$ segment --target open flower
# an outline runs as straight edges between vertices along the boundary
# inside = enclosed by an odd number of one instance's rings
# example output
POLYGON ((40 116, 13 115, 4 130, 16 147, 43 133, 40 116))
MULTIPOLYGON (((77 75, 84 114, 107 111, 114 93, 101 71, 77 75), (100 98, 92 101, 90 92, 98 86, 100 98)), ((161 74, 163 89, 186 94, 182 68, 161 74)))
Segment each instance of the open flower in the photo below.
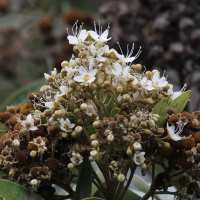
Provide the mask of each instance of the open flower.
POLYGON ((181 90, 176 92, 173 92, 173 85, 171 85, 167 92, 168 95, 172 94, 170 95, 172 95, 171 98, 173 101, 175 99, 184 92, 187 86, 186 83, 181 90))
POLYGON ((182 130, 182 129, 177 130, 179 131, 175 130, 175 126, 173 125, 170 127, 167 122, 167 129, 168 137, 173 140, 176 141, 185 139, 185 137, 180 137, 179 134, 182 130))
MULTIPOLYGON (((79 30, 77 33, 78 27, 78 21, 77 21, 72 28, 72 32, 74 36, 68 35, 70 36, 67 36, 68 41, 69 39, 69 44, 78 45, 84 42, 86 39, 88 35, 87 31, 85 30, 86 29, 82 30, 82 26, 80 26, 79 30), (75 32, 73 29, 75 25, 75 32)), ((68 32, 68 29, 67 30, 68 32)))
POLYGON ((83 156, 82 156, 78 153, 72 153, 72 158, 70 158, 71 162, 75 165, 80 165, 83 161, 83 156))
POLYGON ((144 158, 145 152, 141 152, 139 153, 135 153, 133 158, 133 162, 134 161, 136 165, 140 165, 141 164, 145 161, 145 156, 144 158))
POLYGON ((108 41, 112 38, 106 38, 108 37, 109 29, 109 25, 108 27, 102 34, 102 30, 101 28, 98 35, 96 28, 96 23, 95 26, 95 31, 88 31, 90 35, 95 41, 99 41, 104 42, 108 41))
POLYGON ((87 70, 82 66, 80 66, 79 71, 81 75, 77 76, 74 77, 74 80, 78 82, 81 82, 81 86, 82 85, 88 86, 90 82, 91 84, 96 78, 95 76, 97 72, 97 69, 87 70))
POLYGON ((76 125, 72 123, 72 125, 69 119, 67 118, 65 121, 62 117, 61 119, 59 119, 61 126, 60 127, 63 131, 70 132, 71 130, 71 129, 76 125))
POLYGON ((21 121, 21 123, 22 125, 25 130, 33 130, 31 131, 36 130, 39 129, 35 126, 34 125, 34 119, 32 115, 30 114, 29 114, 26 119, 27 120, 21 121))
POLYGON ((46 107, 52 109, 53 108, 58 109, 59 107, 58 99, 60 96, 58 92, 57 95, 54 96, 54 99, 56 99, 48 102, 44 102, 45 106, 46 107))
POLYGON ((126 79, 129 74, 129 66, 124 67, 126 68, 122 68, 122 66, 118 63, 115 63, 114 66, 114 70, 112 70, 113 74, 118 78, 122 79, 126 79))
MULTIPOLYGON (((57 75, 57 69, 55 67, 53 71, 51 71, 51 75, 54 79, 57 75)), ((44 72, 44 76, 46 80, 48 80, 50 76, 49 74, 45 73, 44 72)))
POLYGON ((148 80, 147 83, 146 89, 151 91, 152 90, 161 88, 165 86, 166 84, 167 86, 168 80, 167 82, 165 77, 161 77, 160 79, 160 75, 158 71, 156 71, 153 75, 152 80, 148 80))
POLYGON ((94 45, 92 45, 90 46, 91 52, 96 60, 100 61, 104 61, 107 59, 104 57, 101 56, 104 54, 104 48, 99 48, 98 51, 94 45))

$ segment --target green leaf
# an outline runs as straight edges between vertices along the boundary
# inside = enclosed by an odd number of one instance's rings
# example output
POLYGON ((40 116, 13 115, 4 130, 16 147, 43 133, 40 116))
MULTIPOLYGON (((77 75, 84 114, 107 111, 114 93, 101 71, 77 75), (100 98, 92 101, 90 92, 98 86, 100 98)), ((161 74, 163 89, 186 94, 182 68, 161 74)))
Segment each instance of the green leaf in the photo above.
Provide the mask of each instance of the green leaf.
POLYGON ((104 104, 100 101, 98 101, 103 109, 105 114, 106 114, 107 117, 109 117, 109 114, 106 109, 104 104))
POLYGON ((173 109, 176 113, 182 112, 184 109, 186 105, 189 100, 190 96, 191 96, 192 92, 193 91, 189 90, 185 92, 180 95, 174 100, 172 101, 168 107, 169 108, 173 109))
POLYGON ((46 82, 44 78, 40 79, 39 79, 31 83, 26 86, 24 86, 20 88, 19 89, 14 91, 11 95, 7 97, 1 105, 0 108, 0 112, 4 112, 6 110, 6 106, 11 105, 16 105, 20 103, 26 102, 28 101, 27 96, 30 93, 35 92, 39 92, 39 90, 46 82))
POLYGON ((44 200, 44 199, 40 197, 31 191, 22 186, 12 182, 6 180, 0 179, 0 195, 6 199, 7 200, 25 200, 29 199, 36 200, 44 200))
POLYGON ((86 198, 82 200, 105 200, 101 198, 92 197, 90 198, 86 198))
POLYGON ((110 117, 114 117, 116 115, 114 114, 118 114, 120 112, 120 108, 114 108, 111 110, 110 117))
POLYGON ((123 199, 124 200, 140 200, 142 197, 135 193, 134 190, 130 189, 128 189, 123 199))
MULTIPOLYGON (((133 179, 132 180, 133 184, 137 187, 138 190, 145 193, 148 192, 148 191, 150 187, 148 183, 138 175, 134 175, 133 179)), ((159 196, 156 195, 154 196, 156 200, 161 200, 159 196)))
POLYGON ((154 115, 155 114, 159 114, 160 116, 159 120, 156 123, 157 126, 159 127, 163 127, 164 123, 165 123, 165 119, 167 111, 167 107, 170 99, 171 97, 171 95, 169 95, 165 100, 164 98, 159 101, 155 106, 153 110, 154 115))
POLYGON ((92 181, 92 169, 90 161, 87 159, 85 159, 80 169, 77 185, 75 194, 74 199, 75 200, 81 200, 88 197, 91 197, 92 181))
POLYGON ((94 129, 93 125, 88 125, 87 127, 87 131, 90 136, 95 133, 95 127, 94 129))

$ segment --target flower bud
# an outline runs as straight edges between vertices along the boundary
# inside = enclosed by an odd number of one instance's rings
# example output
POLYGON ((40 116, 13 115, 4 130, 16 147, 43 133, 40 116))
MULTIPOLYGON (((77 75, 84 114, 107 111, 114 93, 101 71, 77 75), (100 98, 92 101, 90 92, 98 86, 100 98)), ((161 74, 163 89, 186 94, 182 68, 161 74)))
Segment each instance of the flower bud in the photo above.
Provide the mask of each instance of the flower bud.
POLYGON ((96 140, 97 138, 97 133, 94 133, 96 134, 92 134, 90 137, 90 140, 96 140))
POLYGON ((124 174, 119 174, 117 178, 118 181, 120 182, 124 182, 125 181, 125 177, 124 174))
POLYGON ((69 86, 73 88, 74 87, 76 87, 76 85, 75 81, 72 80, 68 80, 68 82, 69 86))
POLYGON ((101 128, 101 122, 100 121, 96 121, 93 123, 93 127, 99 129, 97 128, 101 128))
POLYGON ((141 169, 146 169, 147 167, 148 166, 144 163, 143 163, 139 166, 141 166, 141 169))
POLYGON ((114 140, 114 136, 111 134, 110 133, 107 137, 108 142, 113 142, 114 140))
POLYGON ((152 75, 152 72, 148 71, 145 73, 145 74, 148 80, 152 75))
POLYGON ((88 106, 86 105, 88 104, 84 103, 80 105, 81 110, 86 111, 88 106))
POLYGON ((90 87, 92 90, 96 90, 97 89, 97 85, 93 83, 91 83, 90 87))
POLYGON ((14 139, 12 143, 13 146, 15 147, 19 147, 20 145, 20 141, 18 139, 14 139))
POLYGON ((132 151, 130 147, 129 146, 126 152, 127 155, 130 156, 132 155, 132 151))
POLYGON ((117 173, 113 173, 113 178, 116 179, 117 179, 118 175, 117 173))
POLYGON ((13 169, 12 168, 9 172, 9 176, 13 176, 15 173, 13 169))
POLYGON ((95 161, 95 158, 91 156, 89 158, 90 163, 91 162, 95 161))
POLYGON ((63 61, 61 64, 62 68, 64 68, 69 65, 69 62, 67 61, 63 61))
POLYGON ((93 158, 97 157, 98 153, 96 150, 93 150, 90 152, 90 156, 95 157, 93 158))
POLYGON ((76 139, 78 135, 76 131, 74 131, 71 133, 71 137, 75 139, 75 137, 76 139))
POLYGON ((61 138, 67 138, 68 136, 69 135, 65 132, 62 132, 61 136, 63 137, 61 138))
POLYGON ((130 98, 130 95, 126 94, 124 95, 122 96, 124 97, 122 97, 125 102, 128 102, 130 98))
POLYGON ((93 140, 91 143, 91 145, 94 149, 95 148, 99 147, 99 142, 97 140, 93 140))
POLYGON ((136 142, 132 145, 135 151, 140 151, 142 149, 142 145, 138 142, 136 142))
POLYGON ((76 134, 80 134, 82 132, 83 128, 81 126, 77 126, 75 129, 75 131, 78 133, 76 134))
POLYGON ((32 186, 37 186, 39 183, 40 182, 36 179, 32 179, 30 183, 32 186))
POLYGON ((117 92, 119 93, 123 93, 123 87, 122 86, 118 86, 116 89, 117 92))
POLYGON ((34 150, 30 152, 30 156, 32 157, 36 157, 37 155, 37 151, 34 151, 34 150))
POLYGON ((69 169, 73 169, 74 168, 74 164, 73 163, 69 163, 68 166, 69 169))

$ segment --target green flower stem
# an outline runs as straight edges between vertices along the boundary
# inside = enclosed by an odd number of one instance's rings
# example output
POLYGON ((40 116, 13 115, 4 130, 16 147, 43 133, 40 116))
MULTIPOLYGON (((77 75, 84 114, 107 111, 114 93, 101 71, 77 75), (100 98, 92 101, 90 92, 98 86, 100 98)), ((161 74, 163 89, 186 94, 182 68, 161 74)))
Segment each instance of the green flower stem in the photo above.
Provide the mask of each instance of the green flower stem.
POLYGON ((122 200, 126 192, 127 191, 132 180, 136 169, 137 167, 136 163, 132 169, 131 167, 131 173, 125 187, 122 193, 119 198, 119 200, 122 200))
POLYGON ((105 187, 96 173, 93 168, 92 168, 94 179, 96 179, 97 182, 102 189, 103 190, 105 191, 107 189, 105 187))

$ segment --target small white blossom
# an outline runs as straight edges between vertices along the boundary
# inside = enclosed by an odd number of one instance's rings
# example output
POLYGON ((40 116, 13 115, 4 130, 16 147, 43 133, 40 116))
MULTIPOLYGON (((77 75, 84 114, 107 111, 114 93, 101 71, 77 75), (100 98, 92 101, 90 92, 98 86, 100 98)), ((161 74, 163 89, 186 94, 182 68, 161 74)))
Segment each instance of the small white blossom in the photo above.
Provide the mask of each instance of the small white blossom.
POLYGON ((80 165, 83 161, 83 156, 82 156, 78 153, 72 153, 72 158, 70 158, 71 162, 75 165, 80 165))
POLYGON ((173 101, 175 99, 184 92, 187 86, 186 83, 181 90, 176 92, 173 92, 173 85, 171 85, 167 92, 168 95, 172 94, 170 95, 172 95, 171 98, 173 101))
POLYGON ((129 74, 129 66, 124 67, 126 68, 122 68, 122 67, 119 63, 115 63, 114 66, 114 70, 112 70, 113 74, 117 77, 115 78, 124 79, 125 80, 129 74))
POLYGON ((77 82, 81 82, 81 86, 82 85, 88 86, 90 82, 91 84, 96 78, 95 76, 97 72, 97 69, 95 69, 88 71, 82 66, 80 66, 79 71, 81 75, 73 77, 75 78, 73 79, 77 82))
POLYGON ((71 130, 71 129, 76 125, 72 123, 72 125, 69 119, 67 118, 65 121, 62 117, 60 120, 59 118, 59 121, 61 125, 60 127, 63 131, 70 132, 71 130))
POLYGON ((96 60, 100 61, 104 61, 107 59, 104 57, 101 56, 104 54, 104 48, 99 48, 98 51, 94 45, 92 45, 90 46, 91 52, 96 60))
POLYGON ((141 152, 139 153, 135 153, 134 156, 133 160, 137 166, 138 165, 139 165, 145 161, 145 156, 144 158, 145 152, 141 152))
POLYGON ((165 84, 166 86, 168 82, 167 82, 165 77, 161 77, 160 79, 160 75, 158 71, 156 71, 153 75, 152 80, 148 80, 147 83, 146 89, 151 91, 152 90, 161 88, 165 86, 165 84))
POLYGON ((29 114, 26 119, 27 120, 21 121, 21 123, 22 125, 25 130, 33 130, 31 131, 36 130, 39 129, 35 126, 34 125, 34 119, 32 115, 30 114, 29 114))
MULTIPOLYGON (((72 35, 67 36, 68 41, 69 39, 69 44, 78 45, 84 42, 86 39, 88 35, 88 34, 86 30, 82 30, 82 26, 81 25, 78 32, 78 23, 77 21, 72 28, 73 37, 72 35), (74 29, 73 31, 74 27, 75 25, 75 31, 74 33, 74 29)), ((67 30, 68 32, 68 29, 67 30)))
POLYGON ((186 138, 184 137, 180 137, 179 134, 182 130, 183 129, 177 130, 179 131, 175 130, 175 126, 173 125, 170 127, 167 122, 167 127, 168 137, 175 141, 182 140, 186 138))

